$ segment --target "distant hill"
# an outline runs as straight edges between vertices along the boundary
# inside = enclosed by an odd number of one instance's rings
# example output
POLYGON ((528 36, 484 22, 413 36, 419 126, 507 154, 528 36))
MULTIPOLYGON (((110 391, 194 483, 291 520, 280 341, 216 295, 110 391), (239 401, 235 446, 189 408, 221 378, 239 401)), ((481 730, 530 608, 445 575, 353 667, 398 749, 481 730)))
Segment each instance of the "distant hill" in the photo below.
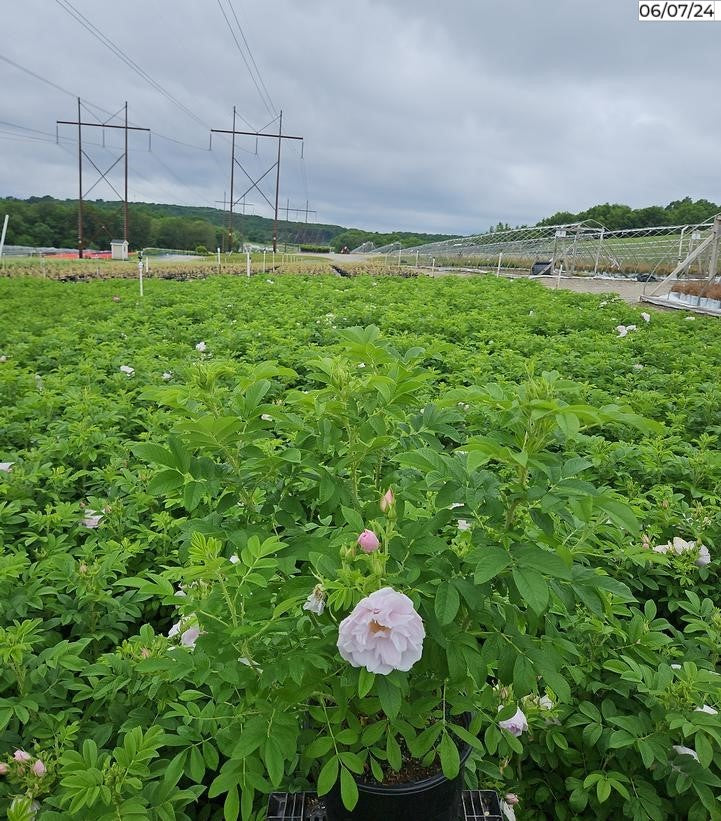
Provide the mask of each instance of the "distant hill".
MULTIPOLYGON (((129 235, 131 248, 157 247, 192 250, 200 246, 210 250, 228 245, 228 213, 222 210, 208 207, 175 205, 158 203, 129 203, 129 235)), ((12 245, 77 248, 77 202, 44 196, 24 199, 10 198, 0 199, 0 217, 7 212, 10 216, 6 243, 12 245)), ((404 232, 383 234, 335 225, 280 220, 278 227, 279 243, 331 246, 336 251, 347 245, 351 250, 367 240, 378 246, 398 241, 405 246, 445 239, 451 235, 419 234, 404 232)), ((86 247, 96 249, 109 247, 110 240, 123 236, 123 211, 121 203, 97 200, 83 202, 83 230, 86 247)), ((273 232, 273 220, 264 217, 234 213, 232 245, 236 249, 243 241, 270 245, 273 232)))

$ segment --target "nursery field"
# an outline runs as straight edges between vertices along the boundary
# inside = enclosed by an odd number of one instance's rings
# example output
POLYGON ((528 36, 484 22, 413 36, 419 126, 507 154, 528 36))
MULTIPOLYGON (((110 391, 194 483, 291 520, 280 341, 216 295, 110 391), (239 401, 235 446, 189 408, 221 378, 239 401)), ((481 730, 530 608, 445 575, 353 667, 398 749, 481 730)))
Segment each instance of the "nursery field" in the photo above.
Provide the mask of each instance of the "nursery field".
POLYGON ((721 602, 718 554, 721 547, 721 328, 715 318, 643 311, 612 295, 552 291, 533 281, 496 278, 417 277, 327 276, 328 264, 318 260, 251 277, 217 276, 204 267, 196 279, 147 279, 143 300, 131 278, 63 282, 35 276, 0 277, 0 816, 16 821, 264 818, 268 792, 305 789, 339 795, 348 807, 358 799, 358 783, 384 781, 416 764, 454 778, 466 750, 465 781, 505 795, 506 816, 520 819, 721 819, 721 602), (363 596, 404 592, 425 626, 374 658, 345 634, 363 596))

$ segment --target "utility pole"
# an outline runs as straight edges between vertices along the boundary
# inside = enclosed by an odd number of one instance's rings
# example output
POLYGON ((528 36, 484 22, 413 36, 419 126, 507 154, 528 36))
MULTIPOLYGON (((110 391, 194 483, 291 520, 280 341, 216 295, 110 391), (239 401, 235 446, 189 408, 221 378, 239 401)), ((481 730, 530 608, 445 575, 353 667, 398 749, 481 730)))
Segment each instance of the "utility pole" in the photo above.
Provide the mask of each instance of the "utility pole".
POLYGON ((277 153, 276 176, 275 202, 273 236, 273 246, 274 252, 277 248, 278 226, 278 210, 279 192, 280 170, 281 151, 282 139, 282 119, 283 113, 281 108, 279 115, 278 149, 277 153))
POLYGON ((212 147, 212 133, 232 134, 231 179, 230 211, 232 216, 233 204, 238 202, 242 199, 254 188, 258 191, 274 212, 273 243, 273 250, 277 251, 280 172, 281 149, 283 140, 298 140, 303 141, 304 137, 282 134, 282 111, 280 112, 278 133, 274 134, 263 131, 238 131, 235 127, 235 106, 232 131, 221 129, 211 129, 211 149, 212 147), (278 140, 277 159, 261 176, 255 179, 249 174, 235 156, 235 135, 252 136, 256 138, 267 137, 278 140), (241 196, 236 199, 234 197, 233 183, 234 179, 233 174, 236 163, 251 183, 241 196), (274 170, 276 171, 275 203, 274 205, 260 188, 259 183, 274 170))
POLYGON ((56 120, 56 134, 58 125, 65 125, 78 126, 78 177, 79 181, 78 194, 78 250, 79 258, 83 257, 84 244, 83 229, 83 200, 98 184, 103 179, 124 203, 124 240, 128 241, 128 131, 143 131, 148 133, 150 140, 150 128, 128 126, 127 113, 127 100, 123 108, 125 116, 123 125, 110 124, 110 120, 116 118, 117 112, 104 122, 83 122, 81 114, 81 101, 78 96, 78 116, 76 121, 56 120), (105 171, 101 170, 82 147, 82 127, 92 127, 102 129, 104 140, 105 128, 124 130, 124 152, 105 171), (124 195, 121 195, 108 178, 109 174, 121 160, 124 160, 124 195), (83 193, 83 157, 87 160, 100 175, 88 190, 83 193))
POLYGON ((233 250, 233 226, 232 222, 234 199, 234 178, 235 156, 236 116, 236 108, 234 105, 233 110, 232 143, 231 158, 230 198, 228 224, 228 249, 231 254, 233 250))

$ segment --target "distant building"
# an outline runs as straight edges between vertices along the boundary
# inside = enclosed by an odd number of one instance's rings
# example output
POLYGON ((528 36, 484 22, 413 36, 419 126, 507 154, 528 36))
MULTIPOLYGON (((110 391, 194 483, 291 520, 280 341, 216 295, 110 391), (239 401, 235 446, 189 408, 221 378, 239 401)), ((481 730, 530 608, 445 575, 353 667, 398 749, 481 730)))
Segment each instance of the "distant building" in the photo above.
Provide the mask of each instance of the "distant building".
POLYGON ((128 260, 128 240, 111 240, 111 258, 114 260, 128 260))

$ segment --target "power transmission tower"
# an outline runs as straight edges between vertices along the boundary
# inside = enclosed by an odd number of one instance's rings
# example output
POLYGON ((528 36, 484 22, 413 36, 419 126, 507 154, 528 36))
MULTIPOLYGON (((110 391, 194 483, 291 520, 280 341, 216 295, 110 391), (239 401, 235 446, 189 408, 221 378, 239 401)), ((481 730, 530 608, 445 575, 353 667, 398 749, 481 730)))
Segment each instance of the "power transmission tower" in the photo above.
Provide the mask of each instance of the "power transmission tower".
POLYGON ((308 224, 308 215, 317 213, 315 210, 309 209, 307 200, 305 208, 293 208, 289 207, 289 201, 288 199, 286 207, 282 207, 278 210, 285 212, 286 216, 286 221, 289 221, 288 213, 290 212, 305 214, 305 223, 308 224))
POLYGON ((78 193, 78 250, 79 258, 83 258, 83 198, 103 179, 124 203, 124 240, 128 241, 128 131, 143 131, 148 132, 150 146, 150 128, 128 126, 127 111, 127 100, 121 109, 104 122, 83 122, 81 115, 81 99, 77 97, 78 116, 76 121, 56 120, 56 135, 58 125, 72 125, 78 127, 78 178, 79 182, 78 193), (124 152, 103 172, 82 147, 82 127, 102 128, 104 137, 104 128, 124 130, 124 152), (124 196, 119 193, 107 176, 118 163, 124 159, 124 196), (92 165, 100 176, 87 191, 83 192, 83 156, 92 165), (124 124, 120 125, 110 124, 110 120, 114 119, 124 109, 124 124))
POLYGON ((211 148, 212 146, 212 133, 232 134, 229 218, 229 236, 232 242, 232 217, 234 205, 244 197, 254 188, 258 191, 268 204, 274 211, 273 242, 273 250, 277 252, 279 196, 281 149, 283 140, 298 140, 303 141, 303 137, 282 134, 282 121, 283 113, 281 109, 278 117, 279 125, 277 134, 270 134, 263 131, 239 131, 235 129, 236 115, 236 106, 233 110, 233 130, 217 129, 211 129, 211 148), (236 135, 273 138, 278 140, 277 159, 260 177, 254 179, 237 159, 235 155, 235 139, 236 135), (251 184, 237 200, 234 197, 234 171, 236 165, 241 169, 251 184), (274 205, 259 187, 259 183, 274 170, 276 171, 275 199, 274 205))

